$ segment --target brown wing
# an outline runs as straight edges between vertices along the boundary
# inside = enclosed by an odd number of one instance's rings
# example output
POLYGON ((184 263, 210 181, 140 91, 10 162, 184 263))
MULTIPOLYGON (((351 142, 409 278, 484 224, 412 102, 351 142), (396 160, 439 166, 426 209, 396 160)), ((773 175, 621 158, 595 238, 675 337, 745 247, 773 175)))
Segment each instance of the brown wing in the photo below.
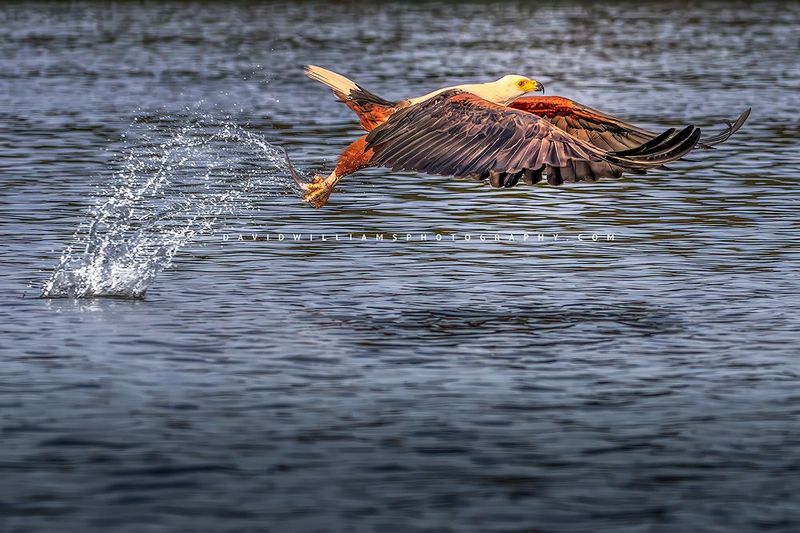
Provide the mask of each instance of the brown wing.
MULTIPOLYGON (((636 126, 592 108, 563 97, 554 97, 535 96, 520 98, 510 104, 510 107, 532 113, 547 120, 559 128, 582 140, 604 150, 620 150, 631 149, 656 137, 656 133, 636 126)), ((742 126, 749 116, 751 109, 747 109, 735 122, 727 122, 728 127, 716 134, 699 138, 698 147, 708 148, 725 141, 742 126)))
POLYGON ((699 130, 691 126, 676 134, 672 129, 641 146, 619 153, 604 150, 572 136, 545 120, 530 113, 494 104, 469 93, 451 89, 424 102, 399 111, 367 135, 366 148, 374 151, 370 162, 371 166, 384 166, 399 171, 416 171, 434 174, 489 179, 494 186, 512 187, 521 179, 529 183, 539 182, 545 172, 549 183, 558 185, 564 182, 593 181, 605 177, 617 177, 625 170, 642 172, 679 158, 691 150, 700 134, 699 130))

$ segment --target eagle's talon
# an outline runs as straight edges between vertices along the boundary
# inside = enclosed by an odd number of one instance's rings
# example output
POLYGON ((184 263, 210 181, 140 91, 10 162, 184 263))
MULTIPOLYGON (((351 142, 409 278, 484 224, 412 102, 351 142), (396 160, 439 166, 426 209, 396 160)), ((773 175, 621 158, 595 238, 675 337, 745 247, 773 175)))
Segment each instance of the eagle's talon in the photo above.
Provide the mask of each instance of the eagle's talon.
POLYGON ((291 176, 296 186, 302 191, 307 189, 307 185, 296 170, 290 159, 288 151, 282 146, 280 147, 284 154, 286 163, 288 167, 291 176))
POLYGON ((302 199, 314 207, 319 208, 323 207, 327 202, 330 195, 333 189, 335 182, 330 182, 324 177, 320 175, 315 175, 310 183, 304 184, 303 189, 305 192, 302 199))
POLYGON ((285 148, 281 147, 284 153, 286 161, 289 171, 294 183, 303 194, 302 197, 304 201, 317 208, 323 207, 326 203, 332 191, 335 181, 330 182, 324 177, 320 175, 315 175, 310 182, 304 182, 294 167, 285 148))

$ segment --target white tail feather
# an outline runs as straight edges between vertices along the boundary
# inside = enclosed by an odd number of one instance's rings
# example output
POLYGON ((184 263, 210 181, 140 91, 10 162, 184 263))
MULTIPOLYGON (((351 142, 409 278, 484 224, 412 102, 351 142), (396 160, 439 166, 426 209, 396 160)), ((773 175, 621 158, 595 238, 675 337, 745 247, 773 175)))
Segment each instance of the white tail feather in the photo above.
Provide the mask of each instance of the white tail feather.
POLYGON ((358 89, 358 86, 352 81, 341 75, 321 67, 313 65, 307 65, 305 68, 305 73, 309 78, 320 82, 328 86, 335 92, 340 93, 346 97, 349 96, 351 91, 358 89))

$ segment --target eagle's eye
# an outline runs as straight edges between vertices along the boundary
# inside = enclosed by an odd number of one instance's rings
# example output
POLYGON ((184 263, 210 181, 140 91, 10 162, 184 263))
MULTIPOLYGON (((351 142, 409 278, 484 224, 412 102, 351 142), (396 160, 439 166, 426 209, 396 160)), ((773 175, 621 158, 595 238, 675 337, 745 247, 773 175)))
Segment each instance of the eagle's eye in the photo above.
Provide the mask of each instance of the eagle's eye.
POLYGON ((525 86, 525 82, 526 81, 522 80, 517 83, 517 85, 521 88, 523 88, 525 86))

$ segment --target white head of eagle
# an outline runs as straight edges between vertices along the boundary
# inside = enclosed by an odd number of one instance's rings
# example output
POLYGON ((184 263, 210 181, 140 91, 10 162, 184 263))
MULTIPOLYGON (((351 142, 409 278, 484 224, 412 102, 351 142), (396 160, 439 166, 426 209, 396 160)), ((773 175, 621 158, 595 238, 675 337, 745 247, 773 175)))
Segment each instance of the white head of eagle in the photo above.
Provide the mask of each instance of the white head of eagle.
POLYGON ((501 105, 507 105, 528 92, 544 90, 544 86, 540 83, 524 76, 516 75, 506 75, 493 82, 472 84, 466 84, 443 88, 432 92, 417 98, 411 98, 409 101, 411 105, 417 104, 427 100, 445 91, 456 89, 471 93, 493 103, 501 105))

